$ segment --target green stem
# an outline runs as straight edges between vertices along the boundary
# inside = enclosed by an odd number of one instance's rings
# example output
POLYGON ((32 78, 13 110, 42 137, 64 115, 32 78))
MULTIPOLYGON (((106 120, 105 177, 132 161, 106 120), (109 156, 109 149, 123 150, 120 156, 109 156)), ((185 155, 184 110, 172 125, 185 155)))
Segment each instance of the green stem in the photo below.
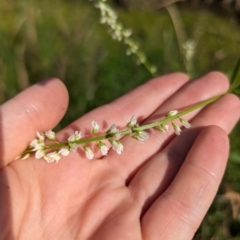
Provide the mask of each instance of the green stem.
POLYGON ((139 127, 135 129, 139 131, 140 131, 152 128, 168 122, 170 122, 184 115, 197 109, 205 106, 213 102, 214 102, 219 99, 222 95, 218 95, 218 96, 213 97, 209 99, 205 100, 190 107, 177 113, 176 115, 169 117, 166 118, 149 124, 144 125, 139 127))
POLYGON ((238 61, 235 67, 230 81, 231 83, 231 85, 228 91, 228 93, 234 92, 240 84, 240 56, 238 60, 238 61))
POLYGON ((183 47, 184 41, 185 43, 187 38, 186 36, 186 32, 185 28, 180 12, 178 8, 174 3, 173 5, 167 6, 166 9, 171 19, 176 36, 178 44, 180 56, 180 62, 181 66, 184 71, 187 71, 185 55, 184 54, 183 47))

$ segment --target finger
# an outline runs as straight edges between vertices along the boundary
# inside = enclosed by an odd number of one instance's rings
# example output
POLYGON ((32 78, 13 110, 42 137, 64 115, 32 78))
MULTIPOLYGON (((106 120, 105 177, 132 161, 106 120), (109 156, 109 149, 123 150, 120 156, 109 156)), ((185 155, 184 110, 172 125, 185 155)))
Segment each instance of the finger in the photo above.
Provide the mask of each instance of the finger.
POLYGON ((68 100, 68 94, 66 89, 62 82, 57 79, 52 79, 43 81, 25 90, 1 106, 0 111, 0 120, 1 126, 0 133, 0 140, 1 144, 0 153, 1 158, 0 167, 4 166, 10 162, 22 152, 33 138, 35 138, 37 130, 38 132, 45 131, 53 128, 62 118, 67 108, 68 100))
POLYGON ((177 239, 181 240, 192 239, 193 236, 209 207, 215 195, 223 175, 228 155, 228 139, 226 133, 219 127, 212 126, 203 129, 197 138, 175 178, 169 187, 152 205, 143 217, 142 221, 143 239, 158 239, 160 235, 162 239, 177 239))
POLYGON ((158 153, 141 168, 134 177, 129 184, 129 187, 135 199, 143 205, 143 211, 145 211, 160 194, 162 194, 172 181, 180 167, 192 145, 201 130, 203 126, 216 125, 222 128, 225 132, 229 133, 238 120, 239 116, 240 100, 235 96, 230 94, 223 97, 218 101, 203 109, 191 122, 192 126, 191 130, 185 131, 178 137, 177 137, 171 142, 159 153, 158 153))
POLYGON ((222 97, 216 102, 204 108, 191 122, 193 127, 197 126, 201 126, 218 125, 228 133, 231 131, 239 119, 240 115, 240 101, 238 97, 232 94, 229 94, 222 97))
MULTIPOLYGON (((151 115, 149 119, 156 119, 156 117, 161 118, 160 116, 164 116, 168 111, 181 108, 199 102, 203 100, 224 92, 228 89, 228 80, 222 73, 213 72, 201 77, 193 82, 189 82, 182 87, 181 89, 168 99, 151 115)), ((105 159, 108 159, 110 165, 117 169, 120 174, 125 178, 131 178, 134 173, 152 156, 160 150, 172 136, 173 131, 172 130, 167 133, 161 134, 157 131, 151 129, 149 138, 143 146, 139 146, 139 142, 132 139, 128 136, 120 140, 125 147, 122 156, 117 155, 114 153, 110 152, 108 157, 105 159)), ((192 118, 198 111, 188 114, 188 118, 192 118)), ((148 119, 145 121, 149 121, 148 119)))
POLYGON ((159 77, 147 82, 109 104, 100 107, 86 114, 72 123, 64 129, 58 133, 59 140, 64 139, 75 131, 78 130, 82 131, 84 137, 91 134, 91 123, 94 119, 100 126, 101 132, 104 133, 112 124, 116 124, 120 128, 125 126, 130 120, 133 115, 138 116, 142 119, 144 119, 150 115, 161 104, 175 92, 185 83, 188 81, 188 76, 184 74, 180 73, 174 73, 159 77))

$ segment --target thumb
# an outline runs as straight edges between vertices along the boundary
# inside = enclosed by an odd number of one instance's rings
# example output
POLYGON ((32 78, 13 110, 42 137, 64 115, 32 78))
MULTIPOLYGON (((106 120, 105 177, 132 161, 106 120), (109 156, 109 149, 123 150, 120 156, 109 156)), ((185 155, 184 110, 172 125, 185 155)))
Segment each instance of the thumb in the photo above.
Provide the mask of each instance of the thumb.
POLYGON ((0 108, 0 167, 4 167, 25 150, 29 143, 36 135, 36 131, 46 131, 55 127, 64 115, 66 111, 68 103, 68 94, 65 86, 59 79, 49 79, 36 84, 22 92, 2 105, 0 108))

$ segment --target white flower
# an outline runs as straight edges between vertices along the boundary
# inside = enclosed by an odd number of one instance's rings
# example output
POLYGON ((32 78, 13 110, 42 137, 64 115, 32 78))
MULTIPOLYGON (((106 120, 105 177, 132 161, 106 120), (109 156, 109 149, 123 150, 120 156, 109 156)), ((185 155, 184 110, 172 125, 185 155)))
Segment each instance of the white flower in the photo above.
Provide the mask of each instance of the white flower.
POLYGON ((76 151, 78 146, 77 145, 76 143, 68 143, 69 147, 69 150, 75 152, 76 151))
POLYGON ((68 142, 73 142, 78 140, 81 139, 81 132, 77 131, 75 131, 75 133, 71 135, 68 139, 68 142))
POLYGON ((70 151, 68 148, 63 148, 59 150, 58 153, 60 155, 65 156, 69 155, 70 151))
POLYGON ((109 149, 106 145, 102 145, 100 148, 102 155, 107 155, 107 154, 109 150, 109 149))
POLYGON ((142 143, 143 143, 148 139, 149 135, 146 131, 139 131, 134 135, 132 136, 133 138, 141 142, 142 143))
POLYGON ((89 159, 93 159, 94 155, 90 147, 86 146, 84 146, 84 150, 86 154, 86 157, 89 159))
POLYGON ((169 129, 169 125, 165 124, 160 124, 162 125, 155 127, 160 131, 166 133, 169 129))
POLYGON ((178 111, 179 110, 171 110, 171 111, 167 113, 166 117, 171 117, 177 115, 178 111))
POLYGON ((132 53, 131 49, 129 48, 127 48, 126 53, 127 56, 130 56, 132 53))
POLYGON ((153 75, 156 74, 157 70, 156 66, 152 65, 150 68, 151 75, 152 73, 153 75))
POLYGON ((31 141, 29 145, 30 147, 34 148, 38 146, 39 145, 38 140, 39 139, 35 139, 31 141))
POLYGON ((191 126, 191 124, 186 120, 182 118, 179 118, 180 121, 185 128, 190 128, 191 126))
POLYGON ((132 116, 132 117, 130 121, 126 126, 128 127, 132 127, 137 124, 137 120, 135 116, 132 116))
POLYGON ((109 135, 111 137, 118 137, 119 135, 119 131, 114 123, 107 132, 106 131, 107 135, 109 135))
POLYGON ((60 155, 55 151, 50 153, 49 153, 44 156, 44 159, 49 163, 56 161, 57 163, 60 159, 60 155))
POLYGON ((172 125, 174 129, 176 135, 180 135, 181 131, 182 131, 180 127, 178 127, 180 126, 175 123, 173 122, 172 121, 172 125))
POLYGON ((34 148, 31 150, 34 151, 35 151, 43 149, 45 145, 43 141, 42 143, 39 139, 35 139, 30 142, 30 147, 34 148))
POLYGON ((118 130, 115 124, 113 124, 108 131, 110 132, 108 133, 114 133, 118 132, 118 130))
POLYGON ((121 154, 123 150, 123 146, 121 142, 117 140, 110 140, 110 142, 112 145, 113 150, 114 150, 119 154, 121 154))
POLYGON ((104 145, 104 143, 100 141, 98 144, 99 145, 97 145, 101 152, 103 156, 107 155, 109 149, 106 145, 105 143, 104 145))
POLYGON ((29 145, 29 146, 33 148, 32 151, 35 151, 43 149, 45 145, 44 142, 45 136, 41 133, 37 132, 37 138, 31 141, 29 145))
POLYGON ((55 132, 54 132, 51 130, 45 132, 45 136, 50 140, 55 141, 56 139, 55 132))
POLYGON ((130 29, 125 29, 123 32, 123 36, 127 38, 131 36, 132 32, 132 30, 130 29))
POLYGON ((45 139, 45 138, 44 134, 37 131, 36 135, 37 133, 37 137, 39 141, 39 142, 43 142, 45 139))
POLYGON ((99 126, 97 122, 93 121, 92 120, 92 125, 93 129, 92 130, 92 134, 96 134, 99 130, 99 126))
POLYGON ((42 149, 38 149, 40 150, 37 150, 35 154, 35 158, 38 159, 42 158, 45 154, 45 151, 42 149))

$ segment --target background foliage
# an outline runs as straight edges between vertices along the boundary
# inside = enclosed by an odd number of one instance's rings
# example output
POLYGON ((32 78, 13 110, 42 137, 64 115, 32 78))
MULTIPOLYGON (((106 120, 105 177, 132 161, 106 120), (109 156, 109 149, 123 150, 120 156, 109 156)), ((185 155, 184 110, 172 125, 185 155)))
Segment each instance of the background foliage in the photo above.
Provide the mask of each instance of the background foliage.
MULTIPOLYGON (((45 0, 1 0, 0 5, 0 104, 28 86, 45 78, 52 77, 58 77, 66 84, 70 95, 70 104, 67 114, 57 128, 62 128, 76 118, 95 107, 107 103, 151 78, 151 76, 144 67, 137 65, 134 56, 127 57, 124 45, 113 41, 110 37, 105 26, 99 24, 99 13, 93 6, 91 2, 80 0, 53 0, 49 1, 45 0)), ((208 71, 219 70, 230 76, 239 56, 240 50, 240 33, 237 18, 222 9, 216 12, 211 11, 198 1, 196 10, 196 2, 188 1, 169 6, 169 1, 150 1, 146 6, 146 0, 137 6, 135 1, 111 1, 112 6, 119 13, 119 18, 124 25, 132 29, 134 39, 140 43, 141 48, 151 62, 158 67, 158 75, 174 71, 184 71, 182 44, 188 40, 194 40, 196 46, 194 55, 191 61, 190 75, 194 78, 208 71), (176 33, 180 33, 181 37, 177 37, 176 33)), ((213 239, 217 240, 226 239, 240 239, 240 130, 239 124, 231 135, 231 151, 229 164, 221 187, 218 195, 194 239, 213 239)))

